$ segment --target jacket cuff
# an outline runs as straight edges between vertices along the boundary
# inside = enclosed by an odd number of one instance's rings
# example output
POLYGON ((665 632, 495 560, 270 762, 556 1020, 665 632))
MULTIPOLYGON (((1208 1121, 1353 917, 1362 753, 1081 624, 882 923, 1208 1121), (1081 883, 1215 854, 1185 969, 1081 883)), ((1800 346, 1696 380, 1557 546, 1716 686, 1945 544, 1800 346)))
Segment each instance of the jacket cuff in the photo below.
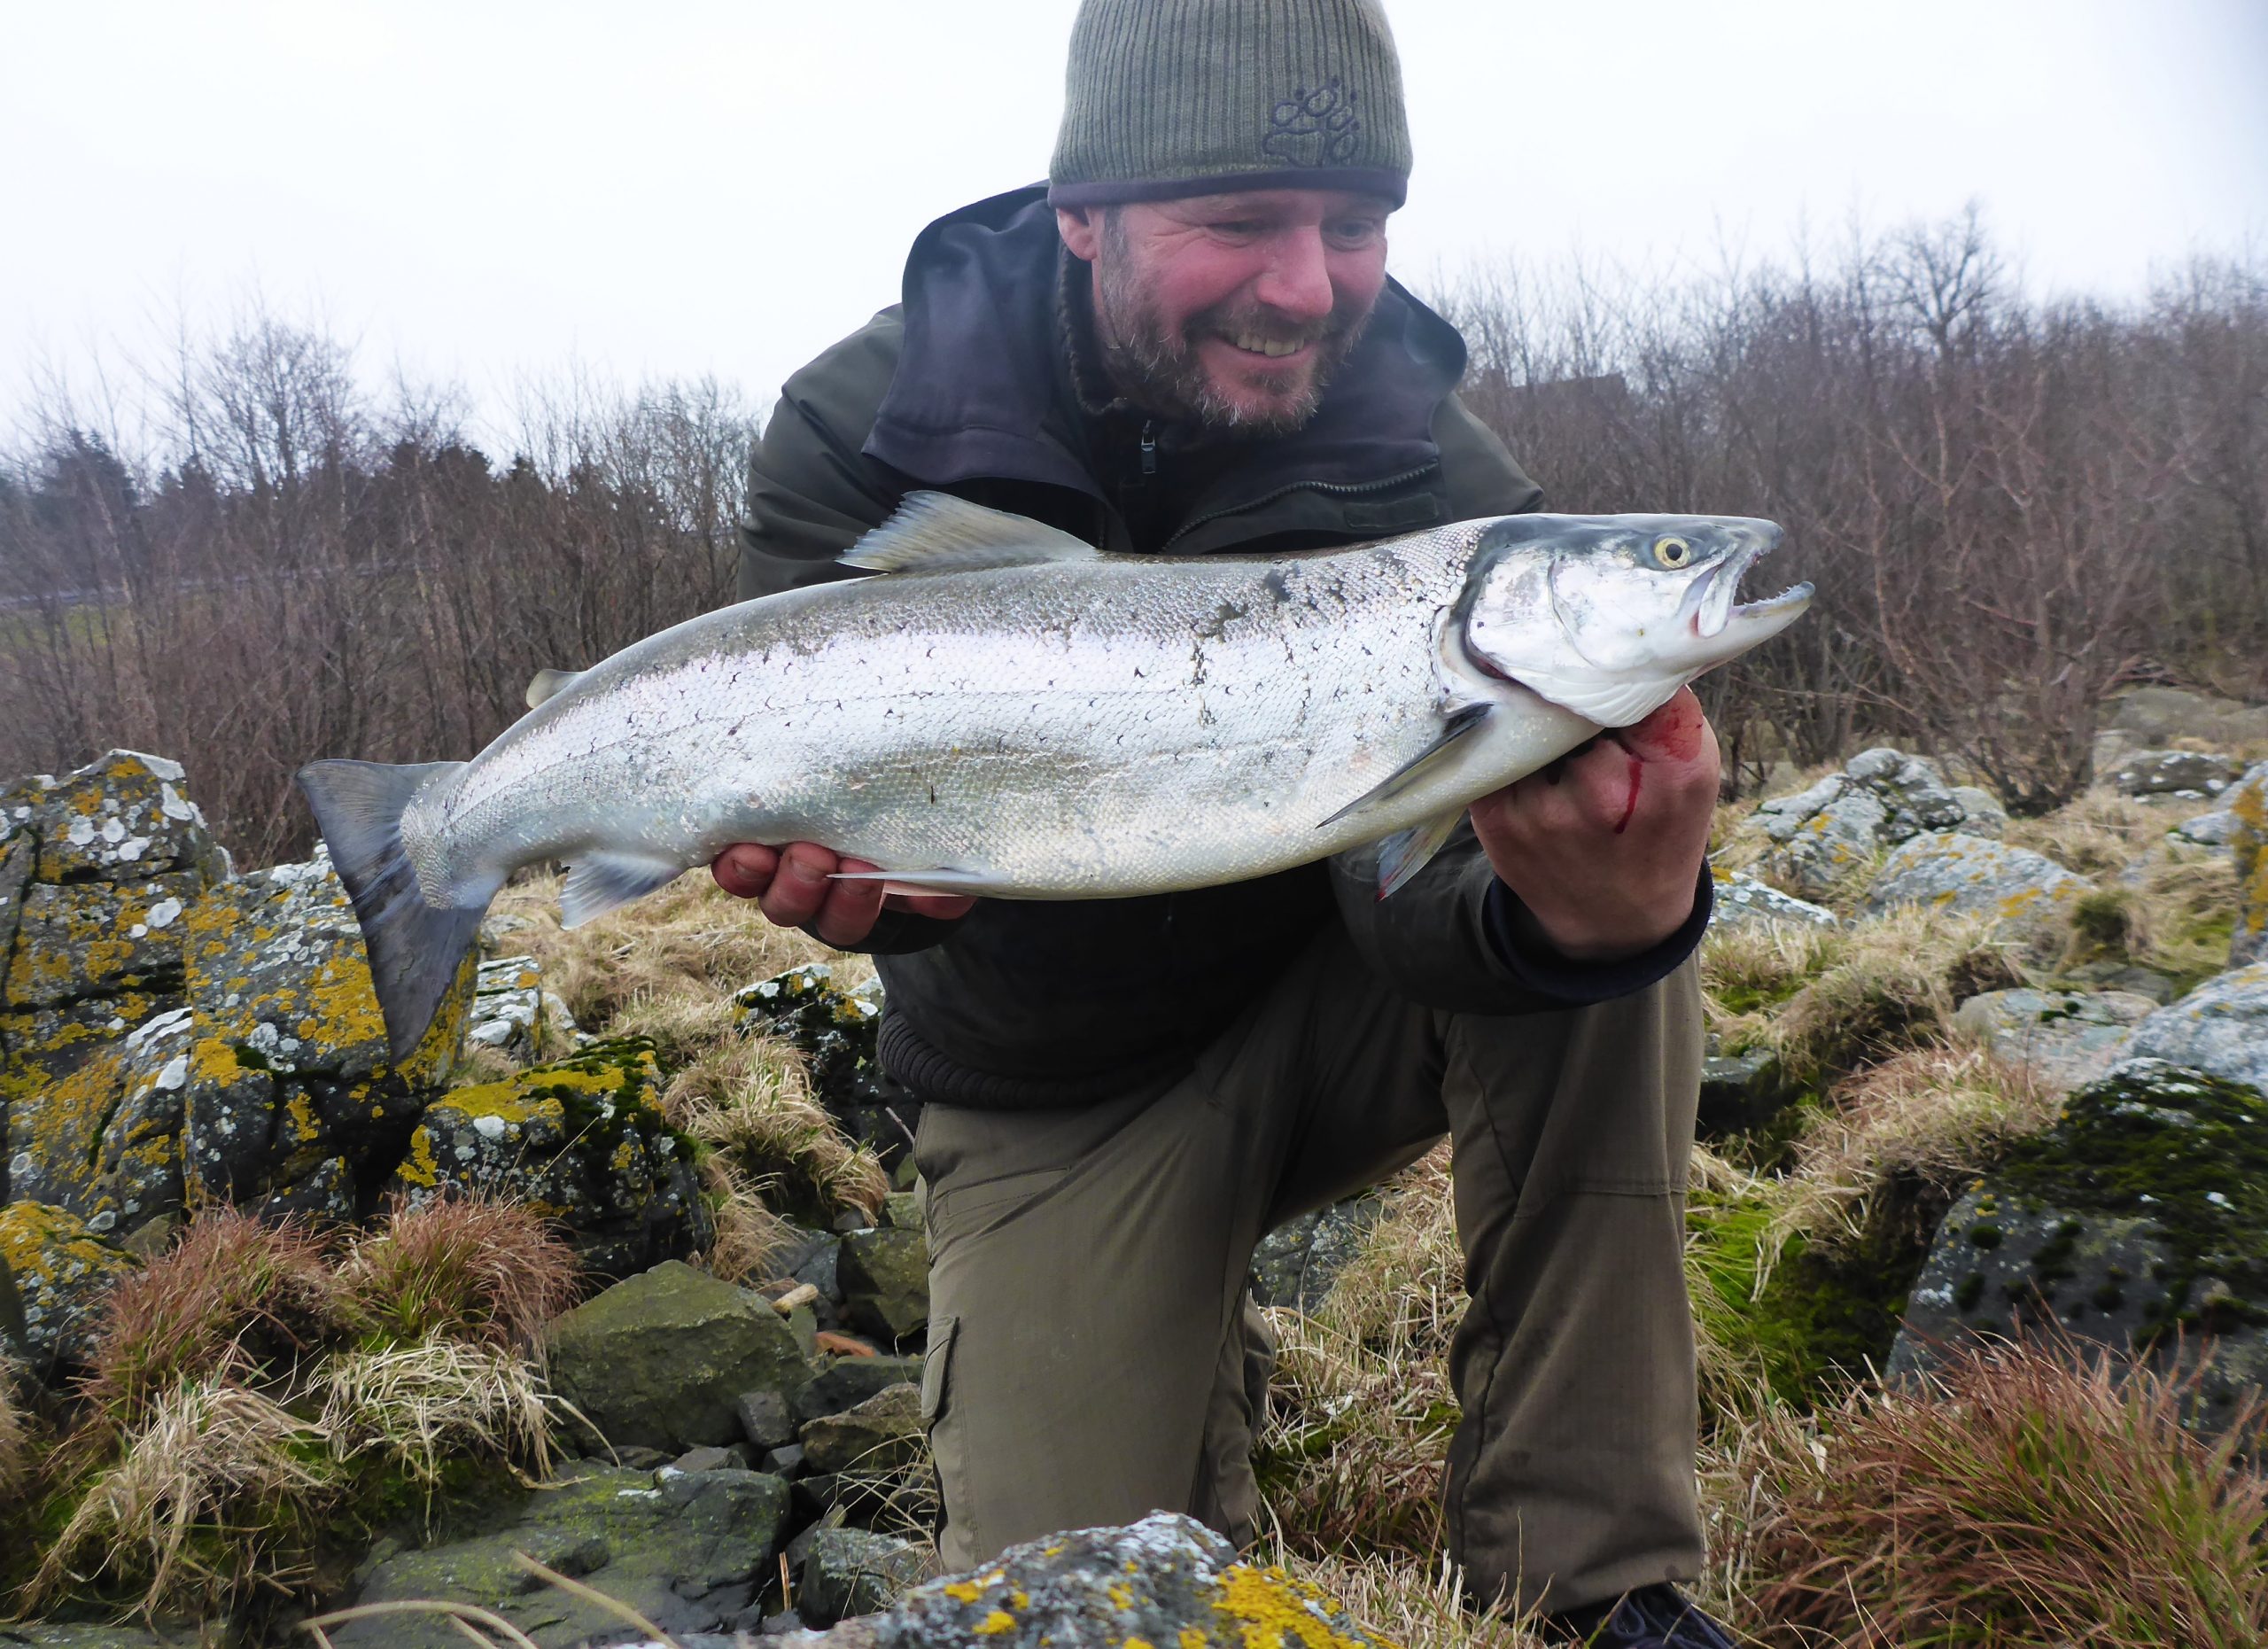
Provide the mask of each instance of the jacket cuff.
POLYGON ((1482 926, 1492 951, 1510 973, 1528 989, 1558 1007, 1584 1007, 1632 994, 1651 986, 1678 968, 1697 950, 1713 914, 1714 878, 1705 862, 1699 875, 1691 911, 1679 929, 1651 950, 1604 964, 1570 959, 1550 946, 1522 939, 1518 919, 1524 912, 1519 901, 1500 880, 1492 879, 1483 900, 1482 926))

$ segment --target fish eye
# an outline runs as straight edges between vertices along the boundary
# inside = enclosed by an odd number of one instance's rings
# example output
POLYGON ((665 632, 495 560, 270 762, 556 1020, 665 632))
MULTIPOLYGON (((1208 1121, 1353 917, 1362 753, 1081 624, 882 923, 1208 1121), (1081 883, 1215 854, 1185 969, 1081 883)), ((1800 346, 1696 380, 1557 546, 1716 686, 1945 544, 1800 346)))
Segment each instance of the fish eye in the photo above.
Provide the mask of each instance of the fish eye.
POLYGON ((1693 550, 1687 540, 1674 536, 1666 536, 1656 541, 1652 548, 1655 558, 1659 565, 1669 570, 1682 569, 1692 560, 1693 550))

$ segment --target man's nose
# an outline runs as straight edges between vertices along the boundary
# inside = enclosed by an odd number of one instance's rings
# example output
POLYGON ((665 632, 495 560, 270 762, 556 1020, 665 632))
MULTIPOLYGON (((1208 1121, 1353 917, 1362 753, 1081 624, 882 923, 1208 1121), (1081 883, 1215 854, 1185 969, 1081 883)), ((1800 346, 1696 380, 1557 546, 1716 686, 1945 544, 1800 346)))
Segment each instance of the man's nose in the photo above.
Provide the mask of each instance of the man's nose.
POLYGON ((1321 230, 1312 228, 1288 229, 1270 240, 1270 262, 1254 288, 1254 298, 1270 307, 1302 321, 1322 320, 1332 311, 1334 298, 1321 230))

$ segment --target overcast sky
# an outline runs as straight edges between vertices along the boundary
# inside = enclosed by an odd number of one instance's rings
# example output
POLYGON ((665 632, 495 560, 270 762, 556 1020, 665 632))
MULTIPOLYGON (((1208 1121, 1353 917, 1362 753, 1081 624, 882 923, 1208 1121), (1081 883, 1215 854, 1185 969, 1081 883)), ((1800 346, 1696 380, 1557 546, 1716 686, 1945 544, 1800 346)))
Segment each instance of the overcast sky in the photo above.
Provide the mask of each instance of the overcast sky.
MULTIPOLYGON (((622 381, 712 374, 765 402, 793 368, 895 297, 905 245, 924 222, 964 202, 1043 175, 1058 115, 1070 0, 649 0, 642 4, 578 1, 0 0, 0 421, 13 417, 39 365, 144 350, 179 316, 206 326, 257 289, 271 307, 356 341, 363 371, 458 379, 493 414, 524 377, 555 377, 571 364, 622 381)), ((2155 263, 2268 238, 2268 0, 1808 0, 1804 4, 1389 0, 1404 66, 1417 159, 1410 204, 1392 224, 1392 267, 1419 289, 1480 258, 1569 254, 1663 265, 1782 253, 1802 227, 1830 244, 1853 219, 1878 227, 1954 212, 1973 197, 2038 289, 2136 292, 2155 263)))

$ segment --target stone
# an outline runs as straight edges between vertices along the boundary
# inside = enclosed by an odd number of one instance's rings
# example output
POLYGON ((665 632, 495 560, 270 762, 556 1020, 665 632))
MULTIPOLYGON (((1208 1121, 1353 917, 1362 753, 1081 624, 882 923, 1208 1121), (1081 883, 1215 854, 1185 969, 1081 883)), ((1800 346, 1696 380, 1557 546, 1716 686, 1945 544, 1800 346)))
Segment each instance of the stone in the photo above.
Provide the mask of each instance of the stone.
POLYGON ((1852 758, 1841 772, 1829 775, 1800 793, 1766 800, 1744 827, 1760 831, 1775 845, 1761 863, 1769 877, 1810 899, 1829 898, 1855 883, 1885 850, 1924 833, 1961 831, 1995 838, 2006 828, 2006 815, 1997 800, 1974 787, 1950 788, 1934 762, 1890 748, 1878 746, 1852 758))
POLYGON ((793 1479, 804 1474, 805 1451, 800 1443, 788 1443, 766 1450, 764 1456, 763 1468, 784 1478, 793 1479))
POLYGON ((893 1191, 885 1195, 881 1222, 883 1226, 903 1230, 921 1231, 926 1227, 920 1196, 911 1191, 893 1191))
MULTIPOLYGON (((527 1575, 512 1559, 516 1550, 633 1608, 664 1632, 696 1632, 755 1626, 757 1592, 771 1575, 788 1501, 788 1485, 772 1475, 731 1469, 668 1474, 657 1482, 646 1473, 585 1461, 574 1463, 558 1484, 532 1492, 485 1532, 421 1550, 398 1551, 372 1565, 355 1591, 354 1603, 442 1598, 493 1610, 546 1649, 621 1634, 620 1618, 527 1575)), ((392 1615, 360 1619, 326 1629, 339 1649, 462 1649, 463 1636, 439 1616, 392 1615)))
POLYGON ((2000 799, 1991 792, 1977 786, 1953 786, 1949 792, 1961 808, 1965 816, 1957 828, 1962 833, 1998 840, 2003 836, 2008 824, 2008 815, 2000 799))
POLYGON ((657 1448, 674 1455, 696 1445, 730 1443, 742 1435, 739 1397, 753 1388, 787 1395, 801 1386, 809 1373, 788 1326, 762 1297, 672 1260, 618 1283, 555 1320, 546 1333, 553 1390, 576 1406, 610 1443, 657 1448))
POLYGON ((665 1123, 658 1104, 661 1080, 651 1044, 641 1038, 592 1043, 572 1057, 526 1069, 501 1081, 456 1089, 435 1100, 422 1112, 385 1191, 414 1206, 462 1193, 521 1201, 560 1225, 586 1270, 600 1277, 622 1278, 704 1248, 713 1234, 712 1217, 700 1194, 692 1142, 665 1123))
POLYGON ((2089 992, 2117 992, 2141 997, 2160 1007, 2172 1000, 2177 993, 2177 982, 2166 974, 2111 956, 2066 968, 2055 983, 2089 992))
POLYGON ((1355 1256, 1379 1215, 1376 1196, 1366 1194, 1296 1217, 1263 1236, 1254 1255, 1248 1286, 1254 1303, 1263 1306, 1289 1307, 1309 1311, 1318 1307, 1341 1270, 1355 1256))
POLYGON ((2169 796, 2199 797, 2218 794, 2238 774, 2239 764, 2225 755, 2180 750, 2140 750, 2125 753, 2108 776, 2111 786, 2124 796, 2148 798, 2169 796))
POLYGON ((847 990, 838 984, 835 964, 812 962, 751 984, 735 993, 736 1023, 743 1031, 782 1038, 804 1054, 816 1098, 849 1133, 872 1147, 889 1171, 906 1161, 920 1106, 913 1094, 882 1070, 875 1050, 883 1000, 881 982, 872 977, 847 990))
POLYGON ((1713 868, 1714 886, 1711 928, 1728 930, 1770 924, 1832 928, 1840 924, 1838 917, 1822 906, 1785 893, 1754 877, 1740 872, 1713 868))
POLYGON ((2241 827, 2235 813, 2225 807, 2194 815, 2175 826, 2168 834, 2170 839, 2190 845, 2211 848, 2226 848, 2233 845, 2241 827))
POLYGON ((2136 746, 2164 746, 2182 738, 2223 749, 2268 742, 2268 707, 2254 706, 2211 695, 2169 687, 2146 685, 2112 700, 2106 727, 2136 746))
POLYGON ((921 1232, 880 1228, 846 1233, 842 1240, 838 1275, 850 1320, 893 1344, 916 1335, 927 1322, 928 1311, 928 1251, 921 1232))
POLYGON ((1758 1048, 1730 1054, 1711 1054, 1704 1060, 1696 1129, 1699 1138, 1713 1139, 1751 1132, 1772 1122, 1796 1097, 1780 1079, 1780 1062, 1767 1050, 1758 1048))
POLYGON ((2221 1341, 2225 1377, 2268 1365, 2268 1099, 2257 1090, 2153 1060, 2134 1060, 2072 1094, 2053 1128, 2012 1146, 2002 1163, 1962 1197, 1945 1218, 1908 1298, 1906 1320, 1888 1364, 1893 1376, 1932 1366, 1943 1351, 1978 1335, 2046 1334, 2163 1358, 2173 1355, 2177 1340, 2212 1334, 2221 1341))
POLYGON ((1915 906, 1953 915, 1983 915, 1990 918, 1992 937, 2019 944, 2038 957, 2059 953, 2068 937, 2070 907, 2095 885, 2038 853, 1970 835, 1934 833, 1909 838, 1884 861, 1864 895, 1863 908, 1868 914, 1882 914, 1902 906, 1915 906))
POLYGON ((923 1583, 882 1613, 849 1621, 816 1642, 835 1649, 932 1649, 983 1643, 990 1649, 1123 1649, 1130 1643, 1166 1649, 1391 1649, 1385 1640, 1369 1636, 1328 1593, 1276 1567, 1240 1562, 1231 1543, 1185 1515, 1159 1512, 1130 1526, 1068 1531, 1012 1547, 978 1570, 923 1583))
POLYGON ((746 1468, 750 1464, 744 1445, 703 1445, 687 1451, 671 1463, 671 1469, 686 1474, 703 1472, 729 1467, 746 1468))
POLYGON ((893 1598, 926 1577, 928 1571, 928 1553, 913 1543, 863 1529, 839 1527, 818 1529, 804 1555, 795 1595, 796 1611, 811 1626, 829 1627, 845 1617, 870 1614, 887 1606, 893 1598))
POLYGON ((2224 1080, 2268 1089, 2268 959, 2213 977, 2178 1000, 2155 1011, 2137 1024, 2126 1050, 2129 1058, 2151 1058, 2194 1069, 2224 1080))
POLYGON ((134 1266, 131 1258, 98 1236, 69 1210, 20 1199, 0 1207, 0 1256, 12 1280, 21 1310, 26 1349, 38 1364, 82 1365, 89 1360, 101 1320, 101 1308, 113 1285, 134 1266))
POLYGON ((2089 992, 2024 989, 1986 992, 1961 1004, 1953 1019, 1953 1027, 2008 1063, 2021 1068, 2047 1087, 2065 1093, 2105 1076, 2124 1056, 2134 1027, 2158 1006, 2148 997, 2117 992, 2089 992))
POLYGON ((903 1382, 889 1387, 846 1412, 806 1421, 798 1433, 806 1472, 823 1474, 856 1471, 861 1474, 889 1473, 919 1461, 927 1447, 919 1386, 903 1382))
POLYGON ((151 1015, 43 1089, 18 1099, 9 1113, 10 1195, 63 1207, 114 1241, 129 1235, 151 1220, 173 1216, 183 1204, 180 1140, 192 1042, 193 1014, 185 1007, 151 1015))
POLYGON ((490 1047, 523 1064, 538 1061, 553 1048, 574 1045, 581 1033, 563 999, 542 988, 540 968, 534 957, 504 956, 480 963, 465 1036, 467 1043, 490 1047))
POLYGON ((788 1410, 796 1424, 824 1416, 845 1412, 893 1386, 903 1383, 920 1384, 926 1362, 922 1355, 850 1357, 838 1358, 793 1394, 788 1410))
POLYGON ((2268 761, 2249 769, 2229 798, 2229 811, 2234 824, 2228 839, 2238 883, 2237 906, 2230 948, 2230 966, 2237 967, 2268 959, 2268 761))
POLYGON ((1934 762, 1887 747, 1875 747, 1851 758, 1843 768, 1848 779, 1868 789, 1884 803, 1886 817, 1877 834, 1886 843, 1900 842, 1922 832, 1964 829, 1969 813, 1934 762))
POLYGON ((791 1442, 795 1438, 796 1423, 787 1395, 775 1390, 758 1389, 742 1392, 734 1401, 742 1435, 749 1443, 761 1449, 775 1449, 791 1442))
POLYGON ((833 1233, 798 1229, 773 1255, 770 1264, 783 1276, 797 1283, 815 1286, 824 1299, 839 1303, 842 1295, 838 1272, 841 1239, 833 1233))

